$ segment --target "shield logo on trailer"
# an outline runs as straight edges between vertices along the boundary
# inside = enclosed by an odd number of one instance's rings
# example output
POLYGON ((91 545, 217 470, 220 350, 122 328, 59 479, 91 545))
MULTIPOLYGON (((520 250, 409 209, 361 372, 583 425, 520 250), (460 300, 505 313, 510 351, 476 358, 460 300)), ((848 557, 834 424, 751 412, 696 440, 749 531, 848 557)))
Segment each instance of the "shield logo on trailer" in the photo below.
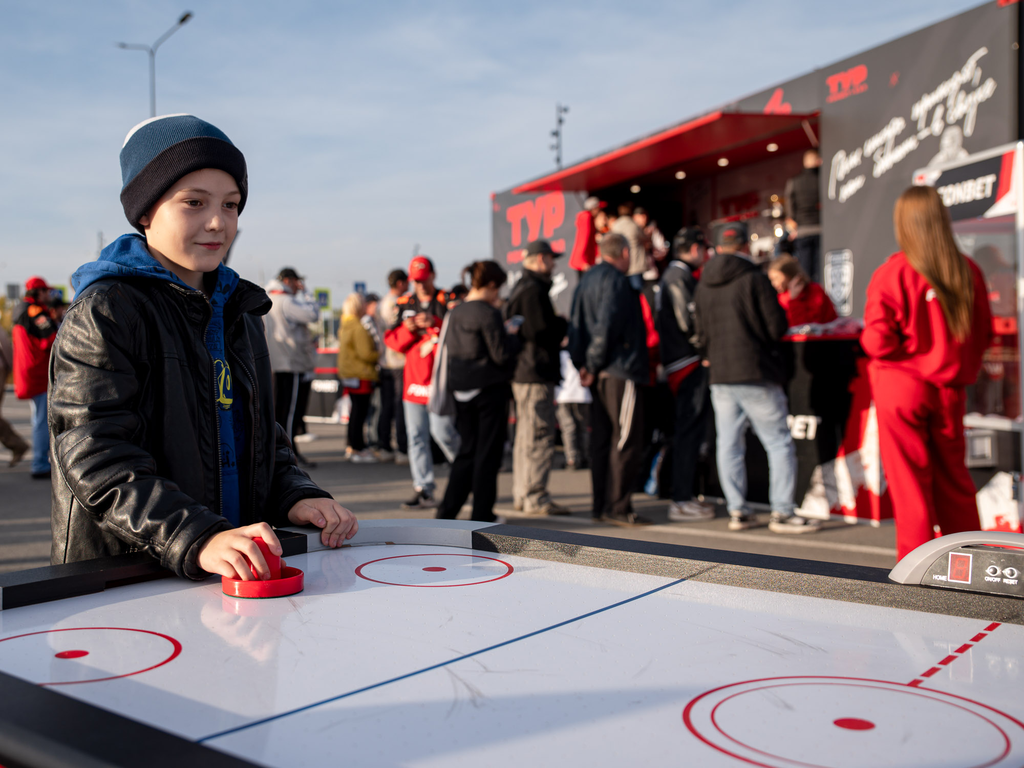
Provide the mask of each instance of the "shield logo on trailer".
POLYGON ((852 314, 852 302, 854 267, 852 259, 852 251, 848 249, 831 251, 826 254, 824 270, 824 288, 834 305, 839 316, 846 317, 852 314))

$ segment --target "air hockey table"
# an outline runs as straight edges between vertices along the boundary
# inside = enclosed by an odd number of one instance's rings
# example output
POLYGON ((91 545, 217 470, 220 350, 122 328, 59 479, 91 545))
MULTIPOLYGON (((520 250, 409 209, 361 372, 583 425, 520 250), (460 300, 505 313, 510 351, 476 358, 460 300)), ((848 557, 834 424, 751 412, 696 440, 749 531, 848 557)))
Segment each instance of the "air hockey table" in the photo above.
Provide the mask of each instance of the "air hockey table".
MULTIPOLYGON (((134 555, 0 575, 0 763, 4 766, 479 766, 616 765, 765 766, 1024 766, 1024 599, 891 583, 885 570, 462 521, 364 521, 351 546, 325 551, 316 534, 295 528, 280 532, 289 565, 305 571, 305 590, 293 597, 249 601, 225 596, 219 581, 191 582, 167 577, 144 555, 134 555)), ((986 548, 949 556, 948 575, 954 581, 985 570, 986 548)), ((947 581, 934 567, 922 580, 947 581)))

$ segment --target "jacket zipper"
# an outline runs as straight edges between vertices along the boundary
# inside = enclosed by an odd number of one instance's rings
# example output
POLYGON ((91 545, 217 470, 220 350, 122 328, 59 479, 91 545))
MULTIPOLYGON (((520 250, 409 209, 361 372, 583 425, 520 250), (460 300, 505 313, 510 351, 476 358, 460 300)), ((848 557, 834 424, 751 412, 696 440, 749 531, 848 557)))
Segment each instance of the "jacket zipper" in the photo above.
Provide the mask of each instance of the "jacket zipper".
POLYGON ((222 452, 219 415, 218 410, 218 397, 216 369, 215 360, 209 350, 207 338, 210 320, 204 322, 203 333, 204 346, 210 358, 213 388, 212 410, 213 414, 213 422, 216 438, 217 454, 216 458, 218 493, 218 514, 224 515, 223 499, 222 452))
MULTIPOLYGON (((256 447, 258 443, 258 434, 260 426, 259 419, 259 412, 255 405, 258 401, 258 390, 255 377, 245 365, 243 361, 235 355, 231 355, 237 360, 239 366, 244 372, 252 387, 252 397, 249 405, 253 428, 253 432, 250 442, 250 474, 251 482, 249 503, 251 508, 255 508, 256 474, 256 447)), ((225 338, 225 353, 230 354, 227 350, 227 341, 225 338)))

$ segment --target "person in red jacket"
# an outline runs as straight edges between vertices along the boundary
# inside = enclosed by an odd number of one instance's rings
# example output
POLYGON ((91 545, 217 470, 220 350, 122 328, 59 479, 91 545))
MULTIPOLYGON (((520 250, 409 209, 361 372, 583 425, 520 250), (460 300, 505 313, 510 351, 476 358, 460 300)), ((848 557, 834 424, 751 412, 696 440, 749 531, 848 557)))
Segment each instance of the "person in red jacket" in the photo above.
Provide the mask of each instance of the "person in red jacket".
POLYGON ((47 389, 49 357, 57 331, 57 325, 51 306, 51 289, 41 277, 32 277, 26 282, 24 300, 15 310, 12 329, 14 386, 16 396, 20 399, 32 401, 32 448, 31 476, 35 479, 49 479, 51 471, 49 456, 49 440, 47 416, 47 389))
POLYGON ((435 486, 431 441, 432 434, 449 461, 454 461, 458 451, 459 437, 451 418, 429 413, 427 406, 436 350, 443 319, 447 311, 447 292, 436 289, 434 265, 427 256, 417 255, 410 263, 408 273, 413 289, 411 294, 399 298, 396 303, 397 323, 385 333, 384 343, 388 347, 405 355, 402 396, 408 442, 408 454, 414 489, 413 497, 401 506, 407 509, 424 509, 438 506, 433 494, 435 486))
POLYGON ((598 255, 598 247, 597 236, 602 224, 599 220, 605 217, 604 210, 606 203, 593 196, 587 198, 584 203, 584 209, 578 213, 575 219, 576 234, 569 261, 570 268, 581 272, 587 270, 596 263, 598 255))
POLYGON ((871 360, 869 368, 877 415, 881 458, 893 504, 899 559, 933 538, 936 524, 943 535, 980 528, 975 487, 964 463, 965 447, 963 424, 966 385, 975 381, 991 337, 991 315, 984 277, 977 265, 957 249, 946 209, 932 187, 911 187, 900 196, 894 210, 895 233, 901 249, 875 271, 868 288, 861 345, 871 360))
POLYGON ((768 268, 768 277, 778 293, 779 302, 786 314, 789 328, 811 323, 824 324, 837 319, 837 314, 831 300, 820 285, 811 281, 795 257, 786 254, 772 261, 768 268))

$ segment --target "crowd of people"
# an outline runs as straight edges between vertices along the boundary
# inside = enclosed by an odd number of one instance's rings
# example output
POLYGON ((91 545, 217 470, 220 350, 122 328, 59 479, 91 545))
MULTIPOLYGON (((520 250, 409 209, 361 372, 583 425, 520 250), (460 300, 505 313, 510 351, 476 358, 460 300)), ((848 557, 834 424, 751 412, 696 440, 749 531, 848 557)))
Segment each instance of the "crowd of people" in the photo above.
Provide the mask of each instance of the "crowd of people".
MULTIPOLYGON (((696 497, 695 473, 713 409, 718 474, 732 531, 761 524, 747 497, 746 431, 752 429, 769 456, 770 531, 782 534, 814 532, 820 522, 799 515, 794 498, 796 469, 779 341, 791 326, 834 321, 835 308, 812 278, 814 223, 801 225, 796 255, 781 255, 764 268, 752 259, 750 233, 741 220, 717 225, 709 239, 700 227, 684 227, 669 244, 643 210, 624 203, 613 214, 591 197, 580 214, 569 264, 580 276, 568 318, 557 315, 550 296, 558 253, 545 241, 531 242, 522 252, 522 273, 508 292, 505 268, 493 261, 474 262, 451 292, 438 287, 433 261, 422 254, 389 274, 386 296, 352 294, 345 299, 338 334, 338 377, 350 403, 346 457, 355 464, 393 459, 410 467, 413 495, 403 506, 454 518, 472 495, 472 520, 495 521, 496 484, 512 422, 513 508, 524 516, 570 515, 548 489, 560 431, 567 469, 591 469, 593 518, 619 526, 647 525, 631 503, 647 474, 652 438, 667 434, 669 521, 684 523, 712 518, 715 509, 696 497), (437 500, 433 461, 442 455, 452 466, 444 498, 437 500), (369 418, 374 393, 379 393, 375 430, 369 418)), ((254 537, 281 551, 270 524, 309 523, 321 528, 324 545, 337 547, 357 531, 356 518, 302 472, 312 464, 296 450, 316 363, 315 308, 296 269, 284 268, 265 290, 243 280, 223 263, 249 191, 244 157, 218 128, 187 114, 147 121, 129 132, 121 155, 124 211, 139 234, 123 235, 72 277, 77 299, 71 309, 41 277, 28 280, 9 340, 0 334, 0 375, 13 370, 16 396, 32 403, 32 478, 53 478, 53 563, 142 550, 188 579, 212 572, 245 580, 269 573, 254 537), (171 152, 187 141, 189 153, 171 152)), ((933 188, 913 187, 897 203, 893 221, 901 249, 876 272, 868 289, 863 341, 876 391, 880 445, 895 508, 899 557, 934 535, 979 527, 973 485, 964 465, 964 387, 975 380, 992 332, 987 289, 981 269, 958 251, 943 204, 933 188)), ((16 465, 30 446, 0 417, 0 439, 16 465)))
MULTIPOLYGON (((474 520, 493 521, 497 477, 510 422, 515 425, 512 437, 513 508, 526 517, 571 514, 547 489, 560 432, 566 468, 590 468, 593 519, 633 527, 651 522, 634 511, 631 496, 653 478, 652 437, 667 469, 660 493, 669 498, 668 520, 679 523, 707 520, 715 516, 714 506, 698 498, 695 475, 713 422, 716 466, 731 531, 765 525, 776 534, 802 534, 819 530, 820 521, 800 515, 795 498, 796 454, 788 421, 787 374, 780 342, 789 329, 836 321, 835 306, 806 270, 815 268, 814 248, 799 242, 800 258, 785 252, 763 265, 752 258, 750 232, 741 220, 716 225, 709 241, 701 227, 685 227, 667 244, 642 210, 623 205, 610 217, 603 202, 590 198, 580 215, 591 222, 571 252, 580 273, 569 318, 557 315, 549 295, 558 254, 543 240, 530 243, 522 252, 522 271, 511 291, 500 290, 508 278, 500 264, 482 261, 468 267, 466 293, 436 291, 433 264, 418 256, 409 267, 414 292, 394 300, 406 313, 386 318, 385 346, 400 353, 421 349, 403 371, 406 421, 420 424, 420 437, 411 439, 414 494, 407 508, 438 507, 438 517, 454 517, 472 493, 474 520), (761 441, 768 458, 770 515, 761 521, 748 498, 746 451, 748 429, 761 441), (432 437, 452 462, 452 479, 443 500, 436 501, 428 443, 432 437)), ((894 397, 878 408, 883 457, 902 489, 893 495, 900 527, 901 555, 936 525, 946 532, 979 527, 973 493, 963 462, 962 414, 963 387, 978 374, 974 360, 988 344, 984 279, 972 293, 958 283, 926 317, 948 342, 946 358, 908 348, 897 354, 871 336, 871 323, 890 322, 893 339, 925 333, 898 324, 926 320, 877 315, 875 282, 869 292, 867 351, 875 378, 927 377, 913 366, 939 366, 935 388, 912 398, 913 409, 944 408, 945 429, 923 439, 921 431, 936 430, 934 414, 918 414, 916 427, 894 397), (940 307, 954 300, 976 302, 974 324, 956 331, 940 307), (936 452, 945 472, 914 472, 907 466, 923 453, 936 452), (940 487, 949 504, 935 503, 940 487), (921 353, 928 362, 906 362, 921 353)), ((895 226, 905 253, 953 249, 944 258, 969 264, 955 249, 945 212, 938 207, 908 226, 902 197, 895 226), (940 230, 944 226, 950 240, 920 243, 909 232, 940 230)), ((941 285, 950 268, 926 261, 915 273, 924 286, 941 285)), ((803 227, 797 241, 819 237, 812 225, 803 227)), ((808 161, 805 175, 814 176, 818 166, 808 161)))

